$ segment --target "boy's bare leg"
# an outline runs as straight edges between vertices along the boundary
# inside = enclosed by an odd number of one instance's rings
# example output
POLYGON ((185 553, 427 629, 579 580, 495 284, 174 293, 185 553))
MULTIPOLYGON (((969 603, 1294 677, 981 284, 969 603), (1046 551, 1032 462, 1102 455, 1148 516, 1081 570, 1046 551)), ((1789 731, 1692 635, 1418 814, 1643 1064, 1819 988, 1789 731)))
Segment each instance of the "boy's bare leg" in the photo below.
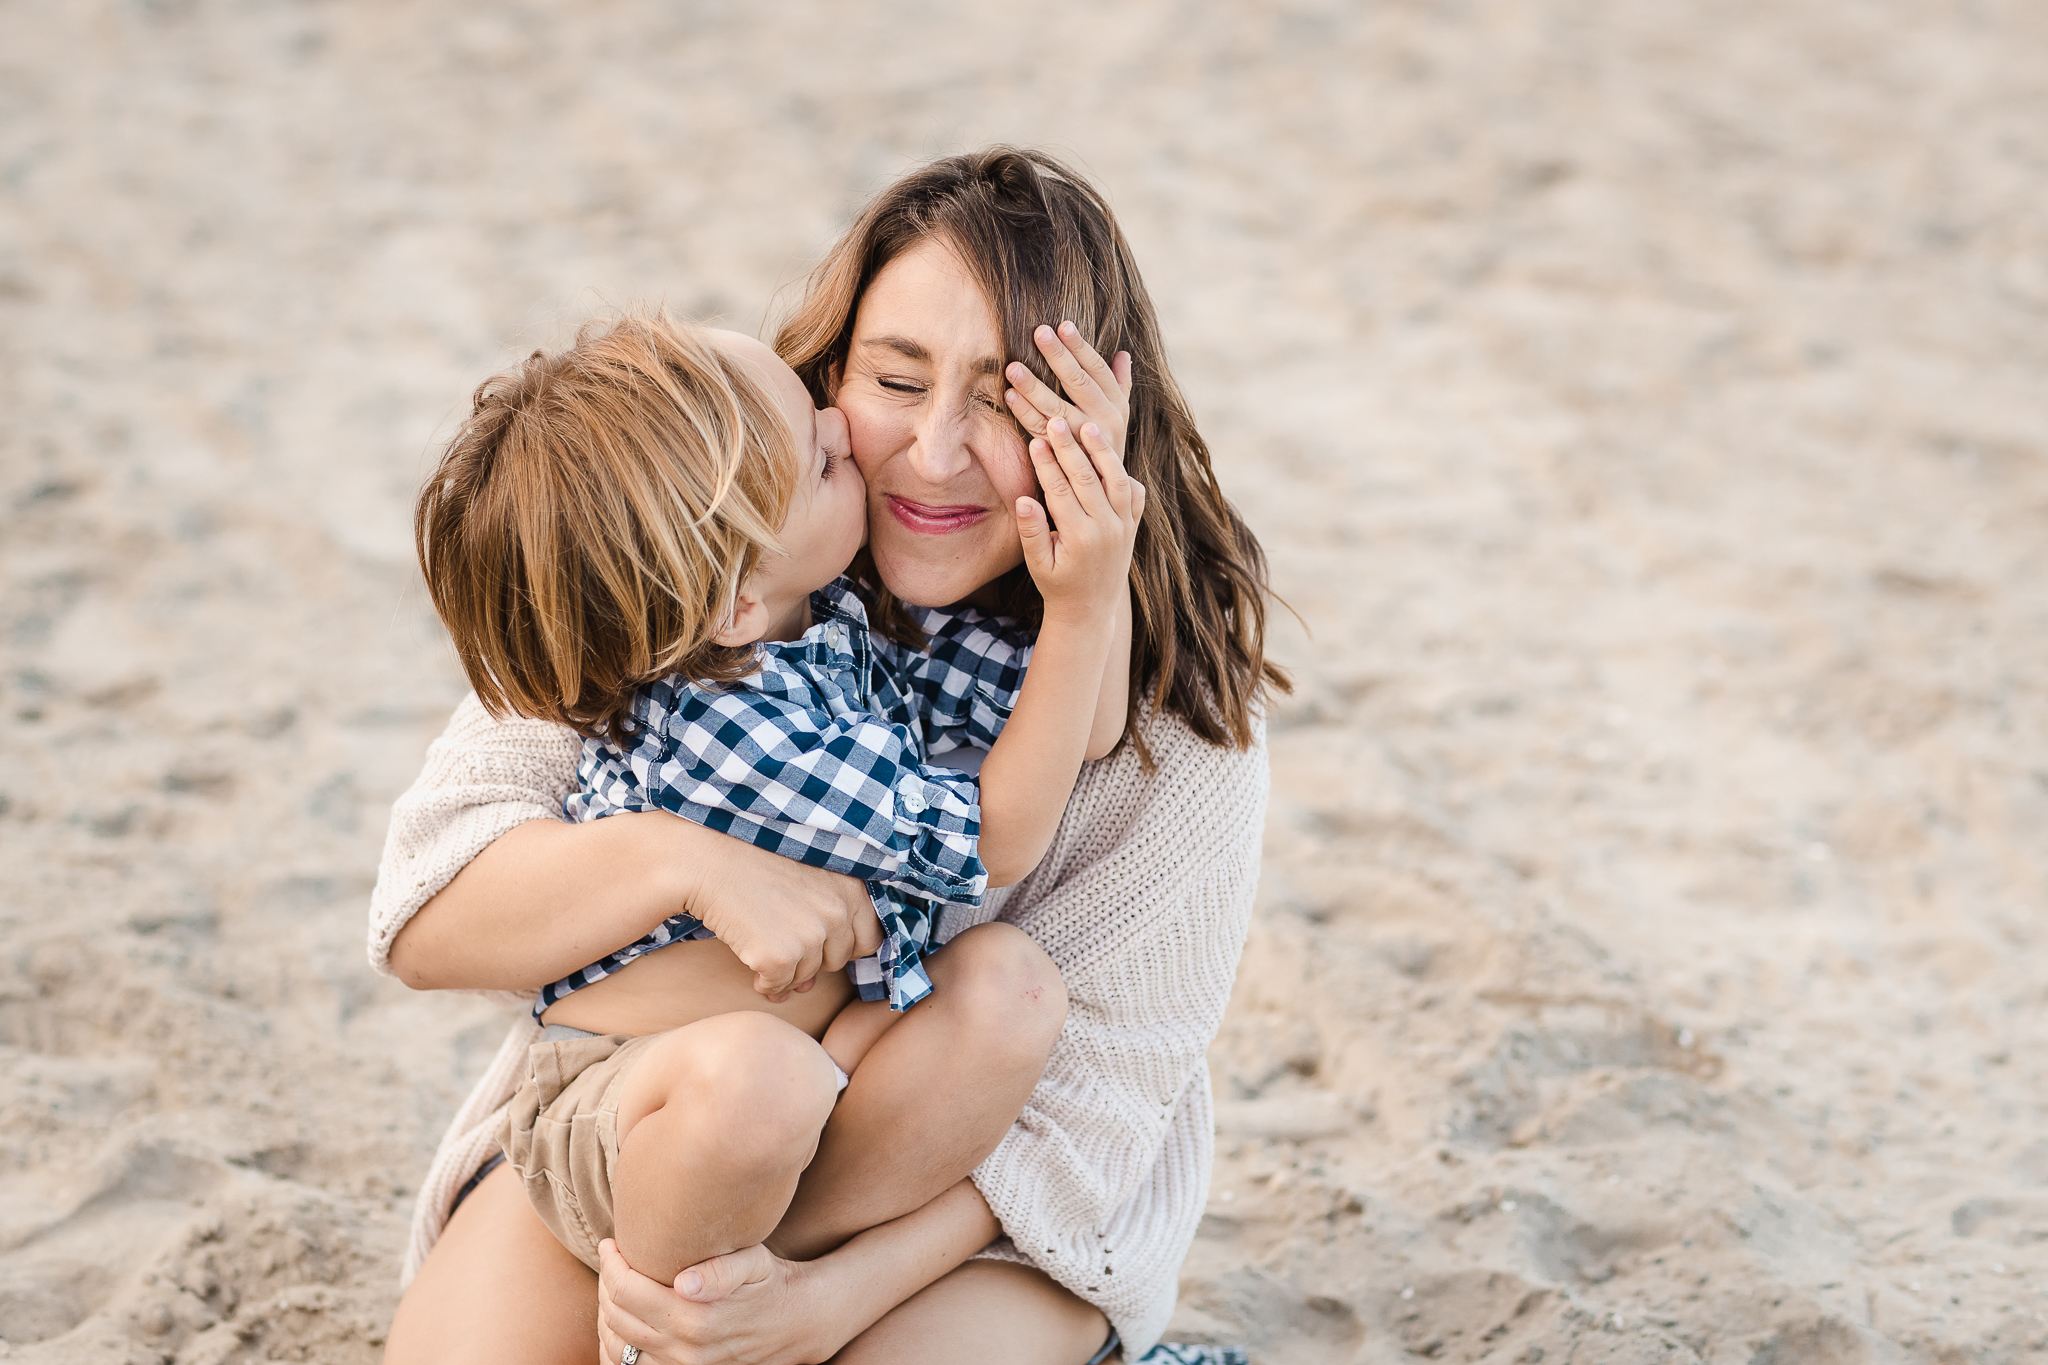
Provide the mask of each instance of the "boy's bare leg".
POLYGON ((821 1044, 837 1066, 851 1077, 867 1053, 891 1026, 902 1017, 890 1011, 886 1001, 866 1001, 856 1000, 840 1009, 820 1039, 821 1044))
POLYGON ((866 1055, 836 1107, 781 1223, 766 1240, 776 1254, 795 1261, 816 1258, 863 1230, 922 1207, 971 1172, 1000 1142, 1035 1087, 1066 1016, 1067 999, 1057 969, 1045 952, 1014 926, 992 922, 964 931, 928 960, 934 993, 887 1029, 866 1055))
POLYGON ((811 1161, 837 1092, 834 1068, 819 1044, 799 1030, 766 1014, 743 1012, 709 1018, 665 1034, 633 1062, 623 1081, 618 1112, 619 1157, 612 1176, 616 1241, 629 1264, 652 1279, 669 1283, 687 1266, 760 1242, 781 1220, 805 1168, 811 1161))

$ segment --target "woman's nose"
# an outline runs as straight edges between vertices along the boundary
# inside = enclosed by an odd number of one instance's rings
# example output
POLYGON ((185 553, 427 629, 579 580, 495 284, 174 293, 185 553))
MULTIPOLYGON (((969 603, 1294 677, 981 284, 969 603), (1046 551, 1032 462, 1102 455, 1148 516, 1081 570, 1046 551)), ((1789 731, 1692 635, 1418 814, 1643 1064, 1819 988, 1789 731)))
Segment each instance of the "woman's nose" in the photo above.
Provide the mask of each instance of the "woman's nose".
POLYGON ((974 459, 966 443, 967 427, 966 415, 959 405, 934 403, 927 406, 918 423, 910 456, 913 468, 924 481, 934 484, 944 484, 963 471, 974 459))

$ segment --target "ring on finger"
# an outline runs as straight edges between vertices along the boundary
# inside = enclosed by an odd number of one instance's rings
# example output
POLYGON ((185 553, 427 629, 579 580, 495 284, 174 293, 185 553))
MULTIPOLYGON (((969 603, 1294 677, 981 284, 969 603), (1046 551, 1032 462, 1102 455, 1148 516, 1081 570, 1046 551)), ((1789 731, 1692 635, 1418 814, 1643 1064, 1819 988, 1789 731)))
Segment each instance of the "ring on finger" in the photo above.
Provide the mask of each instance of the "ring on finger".
POLYGON ((624 1348, 621 1355, 619 1365, 637 1365, 640 1353, 637 1346, 628 1343, 624 1348))

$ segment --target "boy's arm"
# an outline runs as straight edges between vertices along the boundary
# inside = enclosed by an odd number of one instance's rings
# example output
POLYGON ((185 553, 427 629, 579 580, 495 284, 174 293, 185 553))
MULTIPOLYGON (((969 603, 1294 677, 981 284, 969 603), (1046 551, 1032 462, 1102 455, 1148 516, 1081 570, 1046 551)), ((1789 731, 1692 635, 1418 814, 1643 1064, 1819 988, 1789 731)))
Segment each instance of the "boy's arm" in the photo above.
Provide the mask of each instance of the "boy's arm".
POLYGON ((1075 720, 1091 715, 1099 726, 1109 654, 1116 632, 1115 612, 1106 612, 1098 620, 1058 624, 1049 616, 1041 628, 1018 703, 980 770, 981 839, 979 852, 991 886, 1010 885, 1030 872, 1049 846, 1093 736, 1075 720))
POLYGON ((1115 628, 1096 703, 1096 708, 1084 756, 1090 762, 1108 756, 1123 736, 1129 703, 1132 621, 1131 596, 1127 590, 1117 599, 1115 628))
POLYGON ((1086 449, 1064 420, 1053 420, 1029 448, 1046 502, 1018 499, 1018 524, 1027 565, 1045 600, 1043 619, 1016 707, 981 770, 981 856, 993 886, 1018 881, 1035 866, 1051 842, 1083 760, 1107 730, 1100 713, 1110 702, 1111 674, 1120 671, 1128 688, 1129 568, 1133 543, 1144 505, 1144 492, 1091 423, 1079 434, 1094 446, 1086 449), (1122 637, 1122 668, 1113 668, 1111 656, 1122 637))

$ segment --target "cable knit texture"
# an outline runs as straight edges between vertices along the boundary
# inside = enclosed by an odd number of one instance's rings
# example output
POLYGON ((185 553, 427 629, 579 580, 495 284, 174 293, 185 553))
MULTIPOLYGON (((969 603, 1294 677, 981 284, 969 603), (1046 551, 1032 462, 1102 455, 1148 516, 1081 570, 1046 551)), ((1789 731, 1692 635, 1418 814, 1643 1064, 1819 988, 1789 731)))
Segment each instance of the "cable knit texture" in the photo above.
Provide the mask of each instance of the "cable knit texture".
MULTIPOLYGON (((992 918, 1015 923, 1050 953, 1061 972, 1072 1003, 1043 1077, 1017 1123, 972 1177, 1007 1234, 982 1254, 1035 1265, 1106 1313, 1133 1359, 1154 1345, 1174 1309, 1178 1271, 1206 1201, 1215 1144, 1205 1050, 1218 1029, 1247 931, 1269 781, 1262 730, 1248 753, 1211 747, 1170 717, 1141 720, 1158 767, 1148 775, 1129 744, 1109 759, 1085 765, 1048 853, 1031 875, 973 910, 949 909, 940 937, 992 918)), ((414 786, 396 804, 371 908, 370 960, 387 975, 390 943, 404 923, 490 841, 528 819, 560 818, 581 745, 572 732, 540 722, 492 720, 472 696, 460 705, 414 786)), ((449 1127, 420 1191, 403 1277, 408 1283, 441 1231, 457 1188, 495 1151, 496 1116, 515 1087, 537 1025, 522 1016, 449 1127)))

